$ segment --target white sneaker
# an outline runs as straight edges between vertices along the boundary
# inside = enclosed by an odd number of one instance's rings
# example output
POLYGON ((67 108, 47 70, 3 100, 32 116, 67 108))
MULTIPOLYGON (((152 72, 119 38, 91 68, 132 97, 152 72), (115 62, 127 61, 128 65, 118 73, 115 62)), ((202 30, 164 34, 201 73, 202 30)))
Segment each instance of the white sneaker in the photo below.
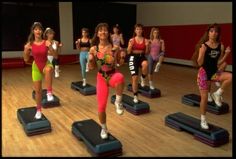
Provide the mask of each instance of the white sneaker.
POLYGON ((81 85, 85 87, 86 85, 86 79, 83 79, 83 84, 81 85))
POLYGON ((145 80, 141 75, 141 87, 144 87, 145 85, 145 80))
POLYGON ((209 92, 208 97, 208 102, 212 102, 213 100, 209 92))
POLYGON ((219 87, 221 86, 220 82, 216 81, 218 82, 215 82, 215 84, 218 88, 219 87))
POLYGON ((115 102, 116 109, 116 113, 120 115, 124 114, 122 113, 124 112, 122 103, 115 102))
POLYGON ((54 97, 53 97, 52 93, 47 93, 47 101, 53 101, 54 99, 54 97))
POLYGON ((58 78, 59 76, 59 70, 56 70, 55 68, 55 78, 58 78))
POLYGON ((214 101, 218 107, 221 107, 222 105, 222 100, 221 102, 222 97, 223 96, 219 95, 215 92, 212 94, 212 99, 213 97, 214 101))
POLYGON ((138 103, 138 98, 135 94, 133 101, 134 103, 138 103))
POLYGON ((102 127, 100 135, 102 139, 104 139, 108 138, 108 133, 107 129, 103 129, 102 127))
POLYGON ((41 111, 37 111, 34 117, 36 119, 41 119, 42 115, 41 111))
POLYGON ((149 81, 149 85, 150 89, 154 90, 155 88, 153 85, 152 81, 149 81))
POLYGON ((160 64, 158 62, 155 67, 154 72, 158 72, 160 68, 160 64))
POLYGON ((208 122, 207 124, 206 120, 201 120, 201 128, 204 129, 209 129, 208 122))

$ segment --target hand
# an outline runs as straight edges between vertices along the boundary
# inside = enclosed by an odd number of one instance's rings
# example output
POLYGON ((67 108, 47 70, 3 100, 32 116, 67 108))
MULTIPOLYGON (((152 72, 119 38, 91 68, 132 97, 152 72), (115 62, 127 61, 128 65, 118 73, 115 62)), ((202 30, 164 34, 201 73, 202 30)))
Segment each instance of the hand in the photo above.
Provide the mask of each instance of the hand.
POLYGON ((121 32, 120 37, 121 38, 123 38, 123 34, 121 32))
POLYGON ((64 45, 61 43, 57 46, 62 47, 64 45))
POLYGON ((129 43, 132 47, 134 43, 134 41, 135 40, 131 39, 130 38, 129 43))
POLYGON ((225 53, 230 53, 231 51, 230 47, 228 46, 225 51, 225 53))
POLYGON ((25 53, 30 54, 32 48, 30 44, 31 43, 27 43, 24 47, 25 53))

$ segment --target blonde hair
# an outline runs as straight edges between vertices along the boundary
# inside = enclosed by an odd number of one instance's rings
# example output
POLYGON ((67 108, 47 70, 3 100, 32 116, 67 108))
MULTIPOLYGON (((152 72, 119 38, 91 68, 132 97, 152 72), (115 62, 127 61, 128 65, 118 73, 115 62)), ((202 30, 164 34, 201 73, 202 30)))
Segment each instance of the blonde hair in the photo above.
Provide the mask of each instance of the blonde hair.
MULTIPOLYGON (((154 31, 159 31, 159 28, 155 27, 154 26, 151 30, 150 34, 150 38, 152 41, 154 37, 153 34, 154 31)), ((160 39, 161 39, 160 33, 159 33, 157 38, 160 39)))

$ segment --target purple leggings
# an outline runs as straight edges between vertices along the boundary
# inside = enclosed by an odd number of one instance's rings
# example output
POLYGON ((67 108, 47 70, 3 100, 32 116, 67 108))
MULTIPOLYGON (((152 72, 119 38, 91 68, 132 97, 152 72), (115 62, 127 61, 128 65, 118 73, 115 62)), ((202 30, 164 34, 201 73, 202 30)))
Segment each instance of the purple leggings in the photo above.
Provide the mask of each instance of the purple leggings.
POLYGON ((98 112, 105 112, 106 107, 107 103, 107 101, 109 93, 109 86, 113 88, 114 88, 119 84, 124 83, 124 76, 120 73, 116 71, 114 74, 112 74, 110 79, 108 83, 108 85, 105 79, 102 75, 102 74, 98 72, 97 75, 97 79, 96 90, 98 105, 98 112))

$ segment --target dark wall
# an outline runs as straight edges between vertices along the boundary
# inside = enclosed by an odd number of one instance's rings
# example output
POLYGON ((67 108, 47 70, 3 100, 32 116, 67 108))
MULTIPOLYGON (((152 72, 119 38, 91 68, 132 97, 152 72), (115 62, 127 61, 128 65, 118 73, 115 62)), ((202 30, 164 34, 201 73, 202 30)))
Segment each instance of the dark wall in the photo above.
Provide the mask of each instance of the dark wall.
MULTIPOLYGON (((73 38, 75 42, 79 36, 80 38, 81 36, 81 30, 84 26, 85 27, 89 28, 90 32, 90 37, 92 37, 96 26, 97 26, 97 24, 101 22, 105 22, 109 24, 110 30, 111 32, 112 30, 112 26, 118 23, 120 27, 124 37, 125 43, 125 47, 126 47, 129 39, 133 34, 133 28, 136 22, 136 5, 130 4, 124 4, 108 2, 101 2, 97 1, 99 2, 73 2, 73 33, 74 37, 73 38)), ((74 44, 74 48, 75 50, 75 46, 74 44)))
POLYGON ((5 51, 22 51, 23 47, 27 40, 27 38, 30 32, 30 28, 32 24, 36 21, 41 22, 45 30, 46 27, 50 27, 56 31, 55 39, 60 41, 60 37, 59 18, 59 9, 58 2, 39 2, 41 3, 35 2, 1 2, 1 30, 2 50, 5 51))

